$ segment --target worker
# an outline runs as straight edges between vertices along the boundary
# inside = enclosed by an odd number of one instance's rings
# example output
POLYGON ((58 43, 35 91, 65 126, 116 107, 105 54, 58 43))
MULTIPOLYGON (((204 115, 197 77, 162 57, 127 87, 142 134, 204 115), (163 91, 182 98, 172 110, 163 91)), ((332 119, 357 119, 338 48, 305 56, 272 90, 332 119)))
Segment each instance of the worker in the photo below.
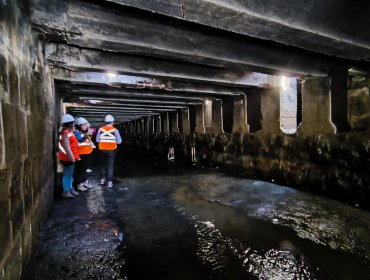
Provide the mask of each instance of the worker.
POLYGON ((73 116, 69 114, 66 114, 62 116, 61 124, 62 123, 61 127, 59 131, 59 146, 58 157, 62 165, 64 166, 62 182, 63 190, 62 197, 69 198, 79 195, 77 191, 74 190, 73 185, 73 173, 75 165, 75 162, 80 160, 78 149, 78 141, 73 131, 74 122, 75 120, 73 116))
POLYGON ((75 174, 76 181, 78 190, 83 192, 94 187, 87 181, 87 174, 86 170, 88 169, 89 165, 89 161, 90 155, 93 151, 93 143, 91 140, 91 131, 88 126, 88 122, 85 118, 81 117, 76 119, 76 129, 74 133, 78 141, 79 154, 81 160, 76 163, 75 174))
POLYGON ((119 132, 114 126, 114 118, 111 114, 107 114, 104 120, 106 124, 98 129, 96 140, 99 144, 98 145, 100 155, 101 163, 101 167, 100 171, 101 173, 101 177, 100 184, 103 185, 105 184, 107 179, 107 184, 108 188, 113 187, 113 173, 115 156, 115 152, 117 148, 117 144, 121 144, 122 140, 119 132))

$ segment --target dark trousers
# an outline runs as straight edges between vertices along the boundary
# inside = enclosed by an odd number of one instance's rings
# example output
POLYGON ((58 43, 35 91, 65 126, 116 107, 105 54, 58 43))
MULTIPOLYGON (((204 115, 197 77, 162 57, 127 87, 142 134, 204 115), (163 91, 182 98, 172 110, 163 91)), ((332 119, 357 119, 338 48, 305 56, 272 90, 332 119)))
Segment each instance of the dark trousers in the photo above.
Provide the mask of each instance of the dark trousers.
POLYGON ((114 159, 115 161, 115 151, 113 150, 100 150, 100 159, 101 163, 100 164, 100 168, 101 178, 106 178, 108 182, 109 181, 113 181, 114 159))
POLYGON ((90 155, 80 155, 80 161, 76 161, 75 173, 76 183, 79 184, 85 182, 87 179, 86 169, 89 167, 89 159, 90 155))

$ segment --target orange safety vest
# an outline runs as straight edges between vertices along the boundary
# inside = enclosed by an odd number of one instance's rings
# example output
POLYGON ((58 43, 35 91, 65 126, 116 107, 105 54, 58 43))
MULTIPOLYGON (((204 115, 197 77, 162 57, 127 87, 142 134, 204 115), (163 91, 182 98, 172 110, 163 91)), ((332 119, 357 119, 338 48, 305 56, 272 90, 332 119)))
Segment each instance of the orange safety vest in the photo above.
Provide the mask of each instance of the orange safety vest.
MULTIPOLYGON (((62 133, 66 133, 68 138, 69 138, 70 143, 70 147, 73 154, 75 160, 79 159, 78 142, 77 138, 71 130, 67 129, 62 133)), ((60 135, 59 140, 59 148, 58 157, 60 161, 71 161, 71 160, 68 156, 62 145, 61 146, 62 135, 60 135)))
POLYGON ((100 136, 99 149, 102 150, 114 150, 117 148, 117 144, 116 140, 115 133, 114 133, 116 129, 114 127, 110 126, 102 126, 104 127, 100 127, 100 136))
MULTIPOLYGON (((89 136, 88 138, 83 141, 84 142, 78 143, 79 154, 82 155, 91 154, 93 150, 91 146, 91 139, 89 136)), ((83 137, 86 135, 81 133, 81 137, 83 137)))

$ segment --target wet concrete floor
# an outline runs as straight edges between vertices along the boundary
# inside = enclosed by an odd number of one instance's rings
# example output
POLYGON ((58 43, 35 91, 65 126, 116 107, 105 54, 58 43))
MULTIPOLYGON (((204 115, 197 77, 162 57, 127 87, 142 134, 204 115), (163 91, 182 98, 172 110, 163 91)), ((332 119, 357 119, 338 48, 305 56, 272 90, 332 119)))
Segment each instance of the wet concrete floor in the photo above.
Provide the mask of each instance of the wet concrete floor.
POLYGON ((370 279, 370 212, 332 200, 270 183, 227 175, 217 171, 196 167, 187 168, 172 162, 157 162, 153 164, 128 164, 118 167, 115 174, 119 177, 112 189, 98 185, 97 168, 90 174, 95 188, 73 199, 57 200, 49 217, 40 230, 37 245, 23 279, 225 279, 370 279))

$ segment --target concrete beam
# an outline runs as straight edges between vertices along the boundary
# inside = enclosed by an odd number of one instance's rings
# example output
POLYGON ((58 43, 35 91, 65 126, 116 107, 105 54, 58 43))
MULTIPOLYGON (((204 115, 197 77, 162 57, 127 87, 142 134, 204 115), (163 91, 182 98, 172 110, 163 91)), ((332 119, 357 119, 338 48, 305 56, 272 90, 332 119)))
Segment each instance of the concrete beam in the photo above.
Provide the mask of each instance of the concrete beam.
POLYGON ((246 70, 232 70, 223 68, 192 64, 175 61, 154 58, 152 57, 140 57, 129 54, 115 53, 103 51, 83 49, 62 44, 50 44, 45 46, 45 55, 51 66, 51 68, 71 70, 71 72, 85 71, 112 72, 121 74, 138 75, 145 77, 151 77, 161 79, 169 79, 178 81, 195 82, 217 85, 242 87, 249 86, 255 86, 259 87, 274 86, 278 85, 278 80, 276 76, 260 73, 256 73, 246 70))
POLYGON ((306 80, 302 83, 302 122, 298 130, 298 134, 311 135, 316 136, 320 134, 336 134, 336 129, 331 120, 331 102, 330 81, 330 77, 325 78, 318 78, 306 80))
POLYGON ((286 73, 310 75, 325 75, 328 69, 326 63, 313 53, 306 53, 302 54, 302 50, 288 48, 284 45, 274 46, 265 41, 228 33, 217 32, 213 29, 195 28, 187 23, 168 24, 168 18, 159 18, 152 15, 100 6, 82 1, 68 0, 58 0, 55 4, 59 9, 48 9, 54 1, 49 0, 47 5, 40 4, 34 13, 33 17, 35 29, 40 31, 47 40, 64 41, 76 46, 83 48, 107 50, 107 51, 157 57, 220 67, 237 68, 245 68, 264 73, 286 73))
POLYGON ((181 114, 182 128, 182 133, 189 133, 190 131, 190 125, 189 112, 189 108, 185 108, 181 110, 180 109, 181 114))
POLYGON ((134 89, 135 90, 129 89, 120 89, 116 90, 110 89, 111 90, 97 89, 78 88, 76 89, 72 89, 68 91, 62 90, 60 91, 62 95, 91 96, 93 100, 98 96, 101 98, 106 98, 113 100, 112 96, 117 97, 125 98, 130 97, 150 99, 170 100, 174 101, 178 100, 179 101, 183 101, 202 102, 203 98, 199 96, 186 95, 178 94, 173 94, 161 91, 140 90, 134 89))
POLYGON ((204 120, 204 113, 203 104, 199 105, 194 106, 195 110, 195 125, 194 132, 199 133, 205 133, 204 120))
POLYGON ((175 133, 179 132, 178 119, 178 112, 176 111, 172 111, 174 112, 169 112, 170 127, 170 131, 171 133, 175 133))
POLYGON ((270 135, 279 134, 281 133, 280 124, 280 88, 273 88, 267 89, 262 91, 261 96, 261 105, 262 125, 262 129, 260 133, 270 135))
POLYGON ((222 1, 218 0, 210 1, 176 0, 106 0, 106 1, 134 7, 180 19, 198 23, 249 36, 278 42, 286 45, 290 45, 320 53, 356 60, 368 60, 370 56, 370 36, 367 28, 370 24, 368 14, 370 14, 370 6, 365 3, 358 3, 354 5, 348 5, 346 1, 308 1, 302 0, 285 2, 270 0, 260 2, 251 0, 241 1, 222 1), (304 9, 299 9, 295 7, 304 7, 304 9))
MULTIPOLYGON (((176 80, 162 79, 149 77, 128 75, 97 72, 73 72, 65 69, 58 68, 52 70, 54 79, 58 84, 70 84, 74 86, 94 85, 95 86, 106 89, 114 89, 121 88, 143 90, 151 90, 184 94, 201 95, 205 95, 209 96, 216 95, 237 95, 244 94, 245 89, 239 88, 206 84, 177 81, 176 80)), ((261 75, 257 73, 253 73, 254 77, 268 77, 265 75, 261 75)), ((261 79, 260 87, 264 87, 263 79, 261 79)), ((273 78, 271 76, 271 82, 273 82, 273 78)), ((267 83, 265 86, 269 86, 267 83)))
POLYGON ((165 133, 169 133, 169 119, 168 112, 164 112, 160 114, 161 120, 161 132, 165 133))
POLYGON ((212 121, 213 119, 212 126, 212 132, 215 133, 222 133, 223 131, 223 123, 222 104, 222 100, 215 99, 212 103, 212 121))
POLYGON ((232 131, 233 133, 238 132, 242 134, 248 132, 247 122, 246 101, 246 96, 239 96, 237 97, 233 97, 233 122, 232 131))

